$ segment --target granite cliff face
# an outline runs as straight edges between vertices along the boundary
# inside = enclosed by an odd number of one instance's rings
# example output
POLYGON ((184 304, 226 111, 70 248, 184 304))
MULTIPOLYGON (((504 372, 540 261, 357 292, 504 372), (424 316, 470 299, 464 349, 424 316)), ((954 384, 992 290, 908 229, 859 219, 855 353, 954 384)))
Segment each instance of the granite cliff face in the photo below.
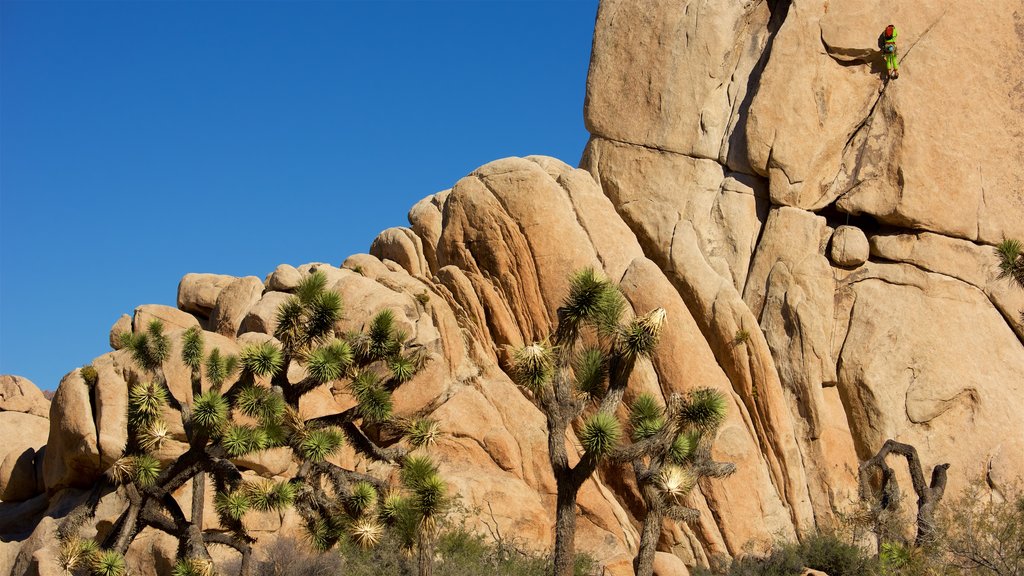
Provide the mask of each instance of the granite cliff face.
MULTIPOLYGON (((603 0, 599 7, 584 115, 591 137, 578 169, 546 157, 508 158, 490 163, 411 208, 408 227, 384 230, 366 253, 332 264, 282 265, 264 280, 191 273, 179 284, 177 308, 148 305, 117 321, 111 333, 143 328, 154 316, 176 331, 199 323, 211 344, 229 353, 272 332, 276 307, 311 269, 323 270, 346 300, 345 331, 386 307, 430 354, 429 367, 395 397, 396 413, 438 418, 444 435, 436 449, 444 474, 469 507, 491 508, 483 519, 541 549, 551 544, 555 487, 547 462, 544 418, 504 372, 511 349, 547 335, 570 271, 592 265, 619 283, 636 314, 664 306, 670 319, 656 357, 636 370, 630 392, 670 393, 710 385, 728 394, 729 418, 715 442, 716 458, 737 463, 735 476, 701 485, 693 501, 703 514, 695 525, 664 524, 658 574, 686 574, 686 566, 826 525, 856 498, 856 467, 890 437, 916 445, 928 465, 949 461, 951 491, 980 476, 996 491, 1024 472, 1023 293, 996 278, 992 244, 1024 233, 1024 3, 1004 0, 978 5, 925 0, 909 5, 848 0, 734 1, 603 0), (890 20, 901 28, 901 79, 884 85, 874 39, 890 20)), ((77 369, 65 377, 52 403, 45 451, 33 439, 3 460, 4 532, 16 537, 0 547, 0 565, 44 573, 52 563, 54 519, 118 456, 125 437, 127 384, 140 378, 124 352, 116 350, 93 361, 99 377, 90 390, 77 369)), ((607 466, 581 491, 578 543, 619 574, 629 574, 642 502, 626 471, 607 466)), ((341 411, 349 400, 340 386, 320 389, 302 409, 316 415, 341 411)), ((288 476, 295 465, 273 450, 241 465, 263 474, 288 476)), ((175 544, 146 532, 134 548, 138 558, 167 558, 175 544)), ((295 528, 295 518, 256 518, 258 534, 295 528)), ((43 420, 27 399, 1 417, 43 420)), ((190 395, 184 367, 168 375, 179 399, 190 395)), ((116 515, 118 502, 113 494, 103 510, 116 515)))

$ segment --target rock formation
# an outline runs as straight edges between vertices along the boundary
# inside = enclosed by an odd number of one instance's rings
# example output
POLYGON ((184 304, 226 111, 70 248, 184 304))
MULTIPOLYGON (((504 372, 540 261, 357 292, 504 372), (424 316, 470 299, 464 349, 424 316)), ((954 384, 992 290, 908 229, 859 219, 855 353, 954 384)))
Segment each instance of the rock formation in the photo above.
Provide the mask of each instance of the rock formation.
MULTIPOLYGON (((170 330, 201 324, 211 345, 228 353, 273 331, 275 306, 314 268, 326 272, 350 313, 335 329, 349 329, 387 307, 432 360, 394 402, 400 415, 432 415, 445 433, 436 449, 444 474, 468 507, 489 510, 482 518, 538 548, 550 547, 555 485, 546 461, 543 417, 504 372, 511 349, 549 333, 571 270, 592 265, 620 284, 635 313, 664 306, 670 320, 657 355, 638 369, 630 389, 666 395, 698 386, 714 386, 730 397, 729 418, 715 442, 716 459, 737 463, 735 476, 701 485, 693 501, 703 514, 693 526, 666 522, 659 547, 658 574, 687 574, 685 566, 826 526, 856 498, 856 467, 890 437, 916 446, 925 462, 948 462, 951 492, 982 476, 998 492, 1024 470, 1023 293, 994 277, 993 243, 1024 235, 1024 10, 1018 1, 995 0, 984 5, 927 0, 908 6, 871 0, 744 0, 735 2, 602 0, 598 12, 584 114, 591 137, 578 169, 544 156, 493 161, 411 208, 408 227, 385 229, 366 253, 349 257, 338 267, 323 263, 278 267, 265 280, 190 273, 179 284, 177 309, 144 305, 116 322, 113 332, 143 329, 148 318, 162 318, 170 330), (890 20, 901 28, 901 78, 885 84, 875 38, 890 20)), ((2 544, 0 567, 43 571, 54 519, 118 454, 124 439, 126 386, 139 377, 118 349, 92 362, 100 377, 90 386, 76 369, 64 378, 51 407, 46 450, 36 436, 4 458, 2 531, 25 541, 2 544)), ((624 470, 606 467, 581 491, 578 544, 620 574, 629 574, 641 501, 624 470)), ((20 380, 4 377, 2 425, 26 431, 28 418, 45 421, 37 400, 7 400, 20 380)), ((302 410, 323 415, 345 409, 345 393, 325 386, 302 410)), ((271 453, 244 466, 266 474, 289 475, 289 461, 271 453)), ((159 534, 147 534, 136 554, 172 555, 159 534)), ((257 534, 294 528, 295 518, 261 518, 257 534)), ((190 394, 184 369, 167 377, 182 401, 190 394)))

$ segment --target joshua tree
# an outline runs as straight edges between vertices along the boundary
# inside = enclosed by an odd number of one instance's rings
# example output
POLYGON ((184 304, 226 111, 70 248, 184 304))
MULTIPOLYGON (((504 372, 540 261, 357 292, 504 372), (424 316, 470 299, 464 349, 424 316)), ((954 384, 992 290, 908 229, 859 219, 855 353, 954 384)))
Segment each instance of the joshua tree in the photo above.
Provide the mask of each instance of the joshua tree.
POLYGON ((1013 239, 1006 239, 994 248, 995 253, 999 260, 999 278, 1008 278, 1015 284, 1020 287, 1024 287, 1024 246, 1019 240, 1013 239))
POLYGON ((878 505, 875 513, 879 526, 876 530, 879 538, 879 548, 883 544, 882 540, 889 536, 883 528, 885 517, 897 509, 901 496, 894 470, 887 464, 886 459, 891 453, 906 459, 913 487, 918 497, 917 526, 915 546, 922 546, 933 542, 935 531, 935 512, 944 494, 947 478, 948 463, 938 465, 933 468, 930 483, 926 483, 920 459, 916 449, 911 445, 888 439, 876 455, 860 465, 859 472, 860 495, 863 501, 877 501, 878 505), (871 488, 871 481, 876 469, 881 472, 881 488, 879 496, 874 497, 871 488))
POLYGON ((626 304, 619 290, 608 281, 597 277, 593 270, 587 269, 572 276, 568 295, 559 309, 557 326, 549 341, 533 343, 516 351, 511 372, 516 382, 531 392, 547 421, 549 459, 557 486, 554 564, 554 576, 569 576, 573 573, 575 556, 576 500, 579 489, 593 473, 601 461, 612 453, 622 433, 622 426, 614 414, 620 404, 630 375, 638 359, 651 353, 655 347, 666 315, 664 310, 659 308, 642 317, 622 322, 626 304), (566 445, 568 427, 589 409, 590 413, 577 434, 583 451, 576 466, 570 466, 566 445))
POLYGON ((429 420, 400 421, 391 415, 391 391, 411 378, 423 364, 423 355, 411 351, 406 335, 395 329, 393 315, 387 309, 374 317, 367 332, 335 336, 333 326, 342 313, 341 295, 327 289, 323 273, 312 273, 279 309, 274 340, 245 347, 239 357, 223 355, 217 348, 205 354, 201 330, 189 329, 181 337, 181 359, 191 371, 192 403, 171 395, 164 369, 172 347, 159 322, 153 322, 145 333, 124 335, 123 343, 152 380, 133 385, 129 392, 129 433, 124 455, 114 463, 86 501, 63 521, 58 531, 63 544, 60 560, 68 573, 87 569, 105 576, 124 574, 123 555, 140 529, 150 526, 176 537, 179 543, 176 576, 213 573, 208 544, 229 545, 241 553, 241 574, 248 574, 252 538, 242 519, 248 510, 281 510, 292 505, 304 519, 310 541, 318 549, 328 549, 346 534, 361 545, 375 544, 383 529, 375 503, 388 486, 380 479, 341 467, 327 460, 347 441, 366 457, 401 465, 406 459, 407 449, 399 445, 384 449, 373 440, 369 428, 401 432, 413 447, 429 444, 437 434, 437 425, 429 420), (265 478, 246 482, 233 459, 274 447, 288 447, 300 465, 295 479, 277 482, 265 478), (299 413, 299 399, 320 385, 344 380, 358 402, 344 413, 306 420, 299 413), (79 527, 94 514, 100 497, 111 484, 122 485, 129 503, 101 543, 78 539, 79 527), (175 414, 168 407, 178 411, 189 448, 165 469, 154 455, 171 438, 166 419, 175 414), (213 479, 217 515, 226 532, 203 531, 204 495, 207 477, 213 479), (188 519, 171 494, 191 480, 193 497, 188 519), (296 383, 288 379, 289 366, 305 373, 296 383), (237 381, 225 388, 237 374, 237 381))
POLYGON ((630 406, 630 422, 633 445, 614 451, 613 460, 630 462, 646 506, 638 552, 633 564, 636 576, 652 576, 654 555, 660 537, 662 522, 666 515, 677 521, 692 522, 700 516, 698 511, 683 504, 684 499, 702 477, 724 477, 735 472, 735 464, 714 462, 710 457, 710 445, 725 416, 725 398, 720 392, 706 387, 690 391, 686 396, 671 395, 667 407, 662 407, 654 396, 646 393, 638 396, 630 406))

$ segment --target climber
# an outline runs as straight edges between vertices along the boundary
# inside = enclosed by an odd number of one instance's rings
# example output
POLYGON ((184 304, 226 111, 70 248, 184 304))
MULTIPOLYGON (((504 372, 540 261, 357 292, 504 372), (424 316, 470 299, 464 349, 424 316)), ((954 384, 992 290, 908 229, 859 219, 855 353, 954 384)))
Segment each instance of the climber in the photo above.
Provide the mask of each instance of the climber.
POLYGON ((878 45, 885 59, 887 72, 889 79, 897 79, 899 76, 899 65, 897 47, 898 30, 893 24, 889 24, 878 38, 878 45))

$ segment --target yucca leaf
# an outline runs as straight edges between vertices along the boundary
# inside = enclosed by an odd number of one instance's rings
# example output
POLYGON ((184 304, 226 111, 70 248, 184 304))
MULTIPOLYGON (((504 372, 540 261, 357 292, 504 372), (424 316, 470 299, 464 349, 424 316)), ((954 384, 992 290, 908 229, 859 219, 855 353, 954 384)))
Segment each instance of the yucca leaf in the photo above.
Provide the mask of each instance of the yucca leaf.
POLYGON ((558 326, 556 332, 556 343, 567 343, 575 340, 584 323, 595 319, 608 285, 607 281, 599 278, 593 268, 586 268, 572 275, 570 279, 570 291, 557 311, 558 319, 558 326))
POLYGON ((415 365, 408 359, 399 356, 395 356, 388 362, 388 366, 394 380, 400 384, 407 382, 412 379, 416 372, 415 365))
POLYGON ((219 433, 227 423, 228 417, 228 401, 221 394, 214 390, 210 390, 195 397, 192 413, 192 422, 212 433, 219 433))
POLYGON ((304 308, 300 299, 296 296, 291 296, 279 306, 276 316, 275 330, 273 336, 286 345, 294 340, 303 331, 303 316, 304 308))
POLYGON ((149 424, 139 435, 139 446, 147 452, 152 452, 159 449, 165 441, 170 438, 170 432, 166 425, 162 420, 156 419, 149 424))
POLYGON ((620 344, 622 352, 629 357, 644 357, 652 354, 659 340, 662 327, 666 317, 666 313, 664 309, 659 308, 646 315, 631 322, 620 337, 620 344))
POLYGON ((599 397, 603 392, 608 372, 606 359, 604 353, 598 348, 587 348, 579 353, 573 360, 573 371, 576 387, 579 391, 592 397, 599 397))
POLYGON ((366 482, 359 482, 352 486, 352 491, 347 499, 347 503, 354 516, 361 516, 374 506, 377 500, 377 493, 375 488, 370 484, 366 482))
POLYGON ((608 455, 621 437, 621 425, 614 415, 603 412, 598 412, 588 418, 579 436, 580 441, 586 452, 593 454, 599 458, 608 455))
POLYGON ((440 432, 440 424, 435 420, 424 418, 420 418, 413 421, 409 426, 407 432, 410 444, 414 447, 423 447, 433 445, 440 432))
POLYGON ((659 488, 666 499, 672 501, 677 501, 685 496, 693 489, 696 484, 696 477, 688 469, 674 465, 667 465, 662 470, 658 477, 657 482, 659 488))
POLYGON ((215 498, 215 506, 218 513, 222 516, 236 520, 240 520, 251 507, 251 503, 245 490, 237 490, 227 493, 218 493, 215 498))
POLYGON ((308 357, 306 363, 307 372, 312 379, 319 383, 327 383, 340 379, 344 374, 347 367, 340 360, 332 351, 329 347, 322 347, 311 352, 308 357))
POLYGON ((334 323, 341 317, 342 307, 342 299, 339 293, 332 291, 323 291, 314 297, 307 305, 307 316, 305 330, 307 338, 311 341, 317 342, 323 339, 333 327, 334 323))
POLYGON ((371 518, 365 518, 353 524, 350 530, 351 538, 364 550, 375 546, 379 543, 383 533, 383 526, 378 522, 371 518))
POLYGON ((394 312, 390 309, 384 309, 377 313, 372 319, 368 335, 371 341, 375 345, 384 346, 392 337, 394 329, 394 312))
POLYGON ((426 518, 432 518, 441 514, 446 506, 447 498, 446 499, 447 489, 446 483, 436 474, 431 474, 418 483, 414 491, 414 506, 421 515, 426 518))
POLYGON ((393 405, 390 392, 382 386, 378 386, 363 388, 356 396, 358 407, 357 411, 364 420, 377 423, 387 421, 391 416, 393 405))
POLYGON ((249 372, 258 377, 272 377, 282 370, 284 360, 282 352, 277 346, 270 342, 263 342, 263 343, 248 345, 242 350, 241 357, 242 364, 249 372))
POLYGON ((409 505, 408 501, 402 494, 397 491, 392 490, 387 493, 382 500, 379 509, 379 517, 385 522, 391 524, 397 521, 400 516, 406 513, 409 505))
POLYGON ((124 576, 126 573, 126 566, 124 557, 116 551, 110 550, 106 550, 98 553, 93 561, 91 569, 94 576, 124 576))
POLYGON ((681 465, 689 461, 697 446, 700 439, 699 431, 690 430, 685 432, 678 434, 670 447, 668 455, 670 460, 676 464, 681 465))
POLYGON ((305 437, 300 444, 300 451, 305 459, 315 462, 321 462, 334 453, 343 445, 344 437, 341 431, 336 428, 329 427, 308 430, 305 437))
POLYGON ((168 398, 166 390, 163 386, 151 382, 135 384, 129 391, 129 423, 138 429, 150 425, 159 415, 162 408, 167 402, 168 398))
POLYGON ((550 381, 554 373, 554 366, 551 347, 544 343, 536 343, 516 350, 513 356, 511 375, 516 384, 536 393, 546 386, 550 381))
POLYGON ((161 471, 161 467, 160 462, 153 457, 147 454, 141 454, 132 457, 132 474, 134 482, 144 487, 150 486, 154 484, 161 471))
POLYGON ((420 454, 414 454, 407 457, 402 464, 402 468, 400 474, 402 481, 406 486, 415 491, 420 484, 429 477, 437 474, 438 469, 432 458, 426 455, 420 454))
POLYGON ((202 332, 199 327, 193 326, 185 331, 182 335, 182 347, 181 356, 184 363, 195 371, 201 365, 203 356, 203 341, 202 332))
POLYGON ((302 280, 296 290, 296 295, 299 301, 303 304, 308 304, 314 300, 317 296, 323 292, 327 284, 327 277, 322 271, 316 270, 302 280))
POLYGON ((722 392, 709 388, 700 388, 690 392, 682 406, 680 416, 683 422, 700 430, 712 430, 718 427, 724 421, 726 413, 726 400, 722 392))

